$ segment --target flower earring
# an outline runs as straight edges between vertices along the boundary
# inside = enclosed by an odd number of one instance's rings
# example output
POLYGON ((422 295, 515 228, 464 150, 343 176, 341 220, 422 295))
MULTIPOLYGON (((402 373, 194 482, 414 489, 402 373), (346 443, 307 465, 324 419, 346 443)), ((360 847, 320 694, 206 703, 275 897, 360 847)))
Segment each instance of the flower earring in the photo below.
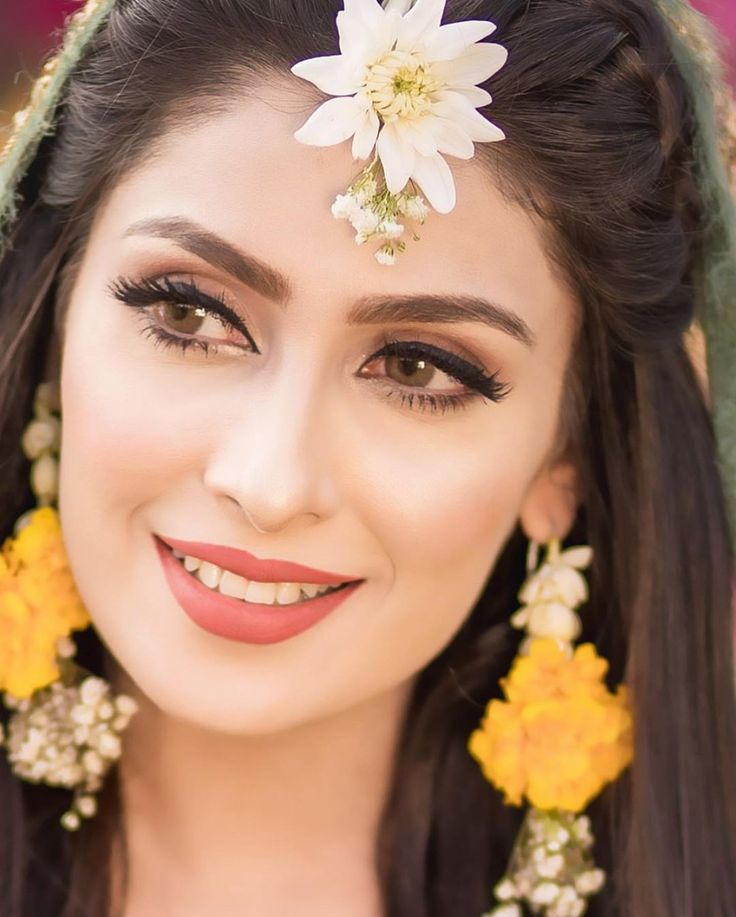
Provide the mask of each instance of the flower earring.
POLYGON ((0 655, 0 688, 6 708, 12 711, 5 734, 0 735, 12 772, 26 781, 74 790, 72 805, 61 817, 61 826, 73 831, 96 812, 95 793, 101 788, 105 775, 121 753, 120 737, 137 707, 133 699, 124 695, 114 697, 106 680, 90 674, 73 661, 76 648, 69 635, 90 625, 89 616, 77 591, 65 553, 58 516, 53 506, 58 490, 58 457, 61 435, 60 419, 52 409, 53 387, 47 383, 38 387, 34 404, 34 417, 22 436, 22 449, 31 462, 31 486, 39 506, 18 518, 13 537, 6 540, 0 552, 0 625, 4 631, 0 655))
POLYGON ((593 560, 590 546, 578 546, 562 551, 557 538, 548 543, 545 560, 537 570, 538 544, 531 541, 527 561, 528 575, 518 595, 523 605, 511 617, 512 626, 527 631, 508 676, 500 681, 505 698, 489 701, 480 725, 469 737, 468 749, 491 784, 503 792, 506 804, 521 806, 525 798, 529 805, 504 878, 494 888, 497 905, 485 917, 522 917, 522 902, 534 913, 550 917, 581 917, 587 909, 587 898, 599 891, 605 880, 604 871, 595 867, 591 852, 593 841, 590 819, 582 812, 593 798, 630 763, 633 752, 633 722, 625 686, 611 694, 604 680, 609 663, 598 655, 592 643, 572 647, 582 629, 576 608, 588 599, 588 587, 581 573, 593 560))

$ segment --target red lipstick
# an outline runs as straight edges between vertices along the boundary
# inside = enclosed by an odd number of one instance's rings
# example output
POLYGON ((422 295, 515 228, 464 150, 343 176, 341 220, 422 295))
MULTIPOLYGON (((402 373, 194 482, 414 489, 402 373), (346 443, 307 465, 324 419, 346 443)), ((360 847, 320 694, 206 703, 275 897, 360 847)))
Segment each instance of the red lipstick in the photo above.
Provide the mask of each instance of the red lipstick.
POLYGON ((298 582, 331 585, 338 585, 350 581, 356 581, 358 577, 348 574, 340 574, 319 570, 291 562, 269 559, 260 559, 246 551, 225 546, 185 541, 179 539, 157 536, 169 547, 183 554, 193 556, 248 579, 263 582, 298 582))
POLYGON ((359 580, 334 592, 282 606, 261 604, 225 596, 206 586, 196 577, 188 572, 167 545, 243 576, 261 581, 284 582, 342 583, 348 578, 290 563, 274 561, 258 561, 247 553, 234 549, 153 537, 169 588, 182 609, 193 622, 206 631, 233 640, 255 644, 270 644, 289 639, 319 622, 354 593, 364 580, 359 580), (258 570, 259 575, 248 577, 244 569, 258 570), (277 572, 265 577, 262 571, 267 568, 277 572))

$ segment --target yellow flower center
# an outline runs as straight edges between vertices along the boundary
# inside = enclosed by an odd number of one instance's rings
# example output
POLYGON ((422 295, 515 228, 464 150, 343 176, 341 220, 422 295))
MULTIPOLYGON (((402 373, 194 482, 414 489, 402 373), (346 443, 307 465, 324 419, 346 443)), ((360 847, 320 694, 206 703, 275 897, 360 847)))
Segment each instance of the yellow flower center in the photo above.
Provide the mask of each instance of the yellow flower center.
POLYGON ((431 65, 414 51, 392 51, 368 68, 365 84, 365 89, 379 117, 385 122, 395 121, 401 118, 415 118, 426 112, 430 105, 430 93, 439 89, 441 85, 432 73, 431 65))

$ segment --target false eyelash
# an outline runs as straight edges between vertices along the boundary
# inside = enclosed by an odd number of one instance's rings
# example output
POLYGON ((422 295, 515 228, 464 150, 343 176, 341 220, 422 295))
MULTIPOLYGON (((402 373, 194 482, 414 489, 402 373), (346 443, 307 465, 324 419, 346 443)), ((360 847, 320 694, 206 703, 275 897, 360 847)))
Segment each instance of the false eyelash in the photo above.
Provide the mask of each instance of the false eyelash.
MULTIPOLYGON (((414 411, 438 413, 442 414, 464 408, 479 397, 498 403, 509 394, 510 388, 500 380, 498 371, 491 375, 450 351, 417 341, 402 341, 386 336, 380 350, 371 356, 368 363, 385 356, 426 360, 438 369, 468 387, 470 391, 457 395, 424 392, 395 386, 386 392, 385 398, 399 398, 400 404, 414 411)), ((239 331, 251 341, 255 352, 259 351, 239 316, 225 303, 224 298, 208 296, 192 281, 173 281, 167 276, 160 280, 148 278, 136 282, 122 277, 108 287, 114 298, 135 309, 144 317, 149 318, 150 307, 163 301, 184 306, 200 307, 215 315, 225 328, 239 331)), ((218 344, 195 337, 184 337, 172 334, 155 321, 149 321, 142 329, 141 333, 152 340, 155 347, 166 350, 172 347, 186 353, 191 347, 200 350, 206 355, 218 353, 218 344)))
MULTIPOLYGON (((413 359, 427 359, 434 366, 473 390, 475 394, 466 393, 462 395, 449 396, 440 394, 428 397, 437 398, 447 406, 447 398, 455 407, 466 406, 471 397, 484 396, 497 404, 510 393, 510 388, 500 380, 498 371, 490 375, 480 368, 453 353, 426 343, 415 341, 400 341, 393 338, 385 338, 383 348, 371 357, 371 361, 380 356, 395 356, 413 359)), ((428 393, 411 393, 418 396, 420 401, 428 393)))
MULTIPOLYGON (((110 284, 108 290, 114 298, 146 315, 152 306, 164 301, 177 305, 203 308, 219 320, 225 329, 237 330, 247 338, 257 354, 258 349, 239 315, 226 304, 223 294, 214 296, 204 293, 194 281, 172 280, 167 276, 160 278, 144 278, 138 281, 122 277, 110 284)), ((211 346, 214 352, 217 345, 193 338, 181 338, 174 335, 169 335, 173 342, 183 341, 182 350, 186 351, 195 340, 207 354, 211 346)), ((150 324, 146 330, 150 330, 150 324)))

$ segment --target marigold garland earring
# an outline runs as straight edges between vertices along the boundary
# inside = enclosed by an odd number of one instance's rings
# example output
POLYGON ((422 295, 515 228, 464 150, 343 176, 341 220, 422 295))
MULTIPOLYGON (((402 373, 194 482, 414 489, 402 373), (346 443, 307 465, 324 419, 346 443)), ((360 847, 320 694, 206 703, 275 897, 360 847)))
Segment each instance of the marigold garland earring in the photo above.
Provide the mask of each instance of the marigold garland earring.
POLYGON ((64 549, 57 511, 53 508, 58 486, 58 454, 61 430, 60 418, 52 410, 52 388, 47 382, 38 387, 34 405, 34 417, 22 436, 22 450, 32 462, 31 485, 39 506, 17 519, 13 537, 7 539, 0 550, 0 625, 3 637, 0 647, 0 687, 6 707, 12 711, 5 734, 0 735, 12 771, 23 780, 73 790, 72 806, 61 816, 61 823, 67 830, 76 830, 84 819, 96 814, 95 793, 101 788, 104 777, 121 752, 120 737, 137 707, 133 699, 123 695, 113 697, 109 683, 88 673, 72 660, 76 649, 69 635, 90 625, 90 619, 75 586, 64 549))
POLYGON ((511 618, 512 625, 527 632, 508 676, 500 681, 505 699, 489 701, 479 727, 469 736, 468 749, 491 784, 504 793, 504 802, 520 807, 525 799, 530 804, 512 852, 507 872, 494 891, 497 904, 485 917, 522 917, 522 904, 543 917, 581 917, 587 909, 587 898, 602 888, 606 874, 593 863, 591 851, 593 844, 590 819, 582 813, 592 799, 630 763, 633 753, 633 721, 626 686, 619 686, 615 694, 609 691, 604 680, 609 665, 590 643, 572 647, 582 628, 576 608, 588 598, 587 584, 581 573, 593 560, 590 546, 578 546, 562 551, 557 538, 547 544, 545 560, 537 570, 538 544, 530 542, 527 564, 528 575, 518 595, 523 604, 511 618))

